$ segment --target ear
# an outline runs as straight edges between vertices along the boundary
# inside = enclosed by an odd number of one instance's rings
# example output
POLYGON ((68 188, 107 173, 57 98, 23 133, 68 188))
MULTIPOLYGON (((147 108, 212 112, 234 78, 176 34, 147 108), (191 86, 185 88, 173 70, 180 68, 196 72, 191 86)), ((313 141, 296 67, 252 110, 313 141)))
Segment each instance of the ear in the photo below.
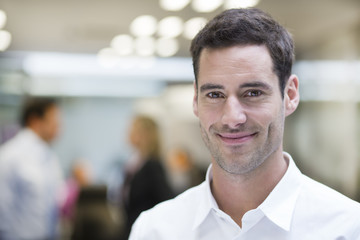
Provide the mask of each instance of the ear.
POLYGON ((197 98, 198 100, 197 89, 196 82, 194 82, 194 90, 193 105, 193 110, 194 114, 198 117, 198 103, 197 98))
POLYGON ((31 114, 28 118, 26 124, 27 127, 31 128, 35 128, 37 129, 39 127, 41 118, 35 115, 36 114, 31 114))
POLYGON ((299 81, 296 75, 291 75, 289 78, 285 88, 284 95, 285 112, 285 116, 288 116, 293 113, 296 109, 298 105, 300 100, 299 89, 299 81))

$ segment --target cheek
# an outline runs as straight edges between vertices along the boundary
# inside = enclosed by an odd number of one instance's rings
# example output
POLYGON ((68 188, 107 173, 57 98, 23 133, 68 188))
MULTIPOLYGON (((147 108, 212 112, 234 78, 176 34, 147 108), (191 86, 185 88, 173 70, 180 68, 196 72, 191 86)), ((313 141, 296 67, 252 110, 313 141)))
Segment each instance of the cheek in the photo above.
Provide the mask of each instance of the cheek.
POLYGON ((53 131, 56 135, 57 133, 58 132, 60 127, 60 123, 57 119, 53 119, 53 121, 51 123, 51 131, 53 131))
POLYGON ((198 115, 199 120, 201 124, 206 131, 208 131, 211 126, 217 122, 218 122, 221 117, 221 111, 215 110, 213 109, 210 111, 204 108, 199 108, 198 115))
POLYGON ((259 125, 263 126, 263 128, 267 128, 271 126, 270 125, 274 124, 278 124, 280 118, 281 119, 283 115, 281 108, 278 108, 273 106, 265 106, 260 108, 249 110, 247 113, 248 121, 255 122, 259 125))

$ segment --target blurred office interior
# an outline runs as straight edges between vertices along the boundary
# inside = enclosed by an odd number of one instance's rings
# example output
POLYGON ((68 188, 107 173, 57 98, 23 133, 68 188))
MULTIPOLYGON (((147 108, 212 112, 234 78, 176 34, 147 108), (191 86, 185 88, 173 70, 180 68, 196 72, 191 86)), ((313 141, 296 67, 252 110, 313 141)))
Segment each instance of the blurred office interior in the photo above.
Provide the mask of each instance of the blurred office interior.
POLYGON ((227 7, 242 4, 252 4, 268 12, 289 29, 295 39, 296 53, 296 63, 293 70, 300 78, 301 103, 297 111, 286 120, 284 148, 293 155, 295 161, 304 173, 359 201, 360 197, 360 131, 358 124, 360 117, 360 25, 360 0, 322 0, 314 1, 264 0, 260 1, 192 0, 173 1, 177 6, 168 6, 165 0, 111 0, 95 1, 79 0, 75 1, 45 0, 0 0, 0 33, 0 139, 3 143, 16 131, 19 106, 25 95, 58 97, 62 108, 62 132, 53 147, 60 157, 64 172, 68 174, 74 161, 81 159, 90 166, 93 183, 110 184, 121 180, 115 171, 126 163, 132 151, 127 139, 130 121, 135 114, 142 113, 152 117, 159 123, 163 145, 164 160, 170 149, 185 148, 199 168, 206 168, 210 161, 210 156, 201 139, 197 118, 192 114, 193 76, 189 50, 191 36, 208 20, 227 7), (206 9, 197 9, 204 3, 206 9))

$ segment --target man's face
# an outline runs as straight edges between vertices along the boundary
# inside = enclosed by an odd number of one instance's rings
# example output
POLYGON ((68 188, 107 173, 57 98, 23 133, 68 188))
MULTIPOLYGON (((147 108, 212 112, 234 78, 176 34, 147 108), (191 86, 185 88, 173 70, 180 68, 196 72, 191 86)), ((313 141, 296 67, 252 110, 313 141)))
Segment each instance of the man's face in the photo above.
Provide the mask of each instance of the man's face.
POLYGON ((246 45, 215 49, 204 49, 201 53, 198 78, 198 86, 195 90, 194 105, 194 112, 199 117, 202 137, 216 163, 225 171, 234 174, 244 174, 250 172, 259 166, 276 152, 282 151, 282 142, 285 114, 283 101, 279 87, 278 77, 273 71, 272 60, 266 47, 258 45, 246 45))
POLYGON ((60 125, 60 112, 57 106, 53 105, 49 107, 48 108, 43 117, 39 119, 40 123, 40 134, 43 139, 48 142, 50 142, 54 140, 57 136, 59 131, 60 125))

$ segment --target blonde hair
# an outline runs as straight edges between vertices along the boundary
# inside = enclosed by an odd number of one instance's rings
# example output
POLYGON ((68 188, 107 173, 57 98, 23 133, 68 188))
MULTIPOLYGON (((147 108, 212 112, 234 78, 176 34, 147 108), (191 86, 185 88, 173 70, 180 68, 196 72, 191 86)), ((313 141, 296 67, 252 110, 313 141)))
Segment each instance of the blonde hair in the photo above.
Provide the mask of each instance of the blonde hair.
POLYGON ((142 143, 140 147, 140 151, 145 155, 155 157, 159 157, 160 155, 160 144, 159 131, 157 123, 151 118, 147 116, 143 115, 139 115, 137 116, 136 116, 133 122, 135 128, 137 132, 141 135, 142 141, 141 140, 142 143))

